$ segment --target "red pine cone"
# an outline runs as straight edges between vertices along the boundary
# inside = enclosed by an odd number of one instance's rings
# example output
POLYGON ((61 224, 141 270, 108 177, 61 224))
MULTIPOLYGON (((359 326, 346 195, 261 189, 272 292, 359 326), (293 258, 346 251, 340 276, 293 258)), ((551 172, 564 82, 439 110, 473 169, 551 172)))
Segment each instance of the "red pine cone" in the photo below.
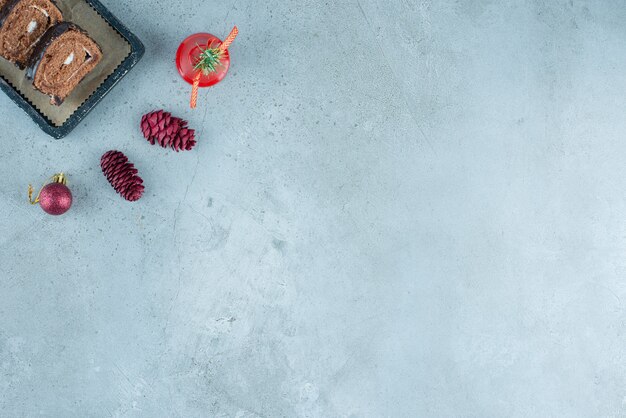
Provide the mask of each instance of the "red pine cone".
POLYGON ((177 152, 181 150, 186 151, 190 150, 196 145, 195 134, 195 130, 187 128, 188 122, 180 118, 174 117, 170 113, 163 110, 157 110, 144 115, 141 121, 141 127, 144 137, 153 145, 158 142, 164 148, 170 147, 177 152))
POLYGON ((104 154, 101 159, 101 167, 104 174, 109 182, 117 192, 125 199, 129 201, 136 201, 141 198, 145 188, 143 184, 143 180, 137 175, 138 171, 123 153, 112 150, 104 154))

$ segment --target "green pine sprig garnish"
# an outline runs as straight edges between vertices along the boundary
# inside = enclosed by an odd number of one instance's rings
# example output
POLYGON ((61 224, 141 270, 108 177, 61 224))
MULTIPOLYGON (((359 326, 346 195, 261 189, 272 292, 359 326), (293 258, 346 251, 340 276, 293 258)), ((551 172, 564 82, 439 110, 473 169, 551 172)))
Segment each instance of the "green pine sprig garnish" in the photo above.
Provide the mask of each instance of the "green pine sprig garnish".
POLYGON ((221 60, 223 55, 223 50, 219 48, 208 48, 203 49, 200 46, 201 53, 195 66, 195 70, 203 71, 204 76, 217 71, 218 67, 222 66, 221 60))

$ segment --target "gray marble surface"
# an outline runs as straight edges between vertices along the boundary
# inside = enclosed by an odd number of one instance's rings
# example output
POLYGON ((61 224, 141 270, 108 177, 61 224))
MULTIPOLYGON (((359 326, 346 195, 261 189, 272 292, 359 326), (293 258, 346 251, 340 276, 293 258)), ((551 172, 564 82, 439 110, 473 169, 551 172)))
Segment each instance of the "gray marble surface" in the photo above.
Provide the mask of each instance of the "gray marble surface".
POLYGON ((5 417, 451 417, 626 416, 626 199, 626 4, 622 1, 432 1, 405 0, 295 1, 105 0, 105 4, 145 42, 146 57, 70 136, 57 142, 45 136, 6 96, 0 94, 0 203, 0 409, 5 417), (188 110, 189 89, 178 77, 173 61, 178 42, 191 33, 205 30, 224 37, 235 23, 242 32, 232 49, 233 67, 225 82, 201 94, 199 110, 188 110), (137 128, 141 114, 164 107, 197 127, 200 143, 192 152, 178 154, 148 145, 137 128), (133 205, 118 198, 99 171, 99 157, 110 148, 124 151, 139 168, 148 189, 143 199, 133 205), (60 170, 68 172, 76 203, 69 214, 55 219, 26 203, 26 187, 60 170))

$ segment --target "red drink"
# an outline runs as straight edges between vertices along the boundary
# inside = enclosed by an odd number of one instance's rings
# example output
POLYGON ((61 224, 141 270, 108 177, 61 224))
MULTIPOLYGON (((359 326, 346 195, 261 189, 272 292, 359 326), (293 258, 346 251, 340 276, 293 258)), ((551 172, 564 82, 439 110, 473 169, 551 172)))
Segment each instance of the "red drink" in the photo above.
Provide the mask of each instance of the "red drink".
MULTIPOLYGON (((193 80, 197 72, 194 67, 202 50, 208 48, 216 48, 221 44, 221 40, 211 34, 205 33, 197 33, 186 38, 179 46, 176 56, 176 62, 179 73, 189 84, 193 84, 193 80)), ((218 67, 216 72, 213 72, 207 75, 202 74, 199 87, 208 87, 217 84, 225 77, 230 65, 230 59, 228 50, 223 52, 221 63, 222 65, 218 67)))

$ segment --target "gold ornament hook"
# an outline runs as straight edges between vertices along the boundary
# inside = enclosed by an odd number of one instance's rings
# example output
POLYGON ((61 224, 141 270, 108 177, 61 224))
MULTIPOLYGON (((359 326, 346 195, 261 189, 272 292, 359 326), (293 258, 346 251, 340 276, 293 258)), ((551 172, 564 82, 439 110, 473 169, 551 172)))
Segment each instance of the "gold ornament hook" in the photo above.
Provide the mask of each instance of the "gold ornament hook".
POLYGON ((39 203, 40 196, 45 186, 51 183, 59 183, 65 185, 67 184, 67 176, 63 173, 58 173, 53 176, 43 185, 34 201, 33 201, 32 197, 34 190, 31 184, 29 184, 28 191, 28 196, 29 202, 33 205, 39 203))

